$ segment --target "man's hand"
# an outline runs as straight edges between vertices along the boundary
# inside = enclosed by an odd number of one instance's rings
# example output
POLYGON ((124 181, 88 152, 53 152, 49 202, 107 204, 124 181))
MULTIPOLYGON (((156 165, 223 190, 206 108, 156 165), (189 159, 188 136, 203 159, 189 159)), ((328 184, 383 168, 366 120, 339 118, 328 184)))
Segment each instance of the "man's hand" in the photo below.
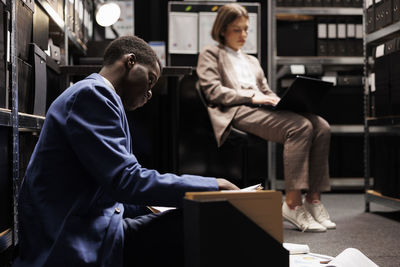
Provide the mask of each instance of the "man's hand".
POLYGON ((238 187, 225 179, 221 178, 217 178, 218 188, 220 190, 241 190, 238 187))
POLYGON ((279 102, 280 98, 276 96, 271 96, 260 93, 257 92, 252 98, 252 104, 260 104, 271 105, 275 105, 279 102))

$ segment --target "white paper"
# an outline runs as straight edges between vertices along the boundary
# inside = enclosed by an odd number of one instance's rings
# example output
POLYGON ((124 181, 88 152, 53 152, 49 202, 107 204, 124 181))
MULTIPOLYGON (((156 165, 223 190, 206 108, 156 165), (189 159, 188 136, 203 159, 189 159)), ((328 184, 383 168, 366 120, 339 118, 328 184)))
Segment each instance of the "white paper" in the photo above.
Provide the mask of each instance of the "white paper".
POLYGON ((245 44, 242 49, 243 52, 249 54, 256 54, 258 50, 257 49, 258 38, 257 34, 258 30, 258 25, 257 21, 258 17, 256 13, 249 13, 249 22, 248 35, 245 44))
POLYGON ((308 245, 304 244, 286 243, 284 243, 282 244, 285 249, 288 250, 291 255, 298 254, 302 254, 309 253, 310 251, 310 249, 308 245))
POLYGON ((355 266, 370 267, 378 267, 378 265, 377 265, 373 262, 366 256, 357 249, 353 248, 347 248, 330 262, 327 266, 328 267, 351 267, 355 266))
POLYGON ((214 22, 217 15, 217 12, 199 12, 199 53, 205 46, 209 45, 213 45, 218 43, 216 41, 212 39, 211 34, 212 27, 214 22))
POLYGON ((169 17, 169 53, 174 54, 198 54, 198 13, 170 12, 169 17))
POLYGON ((291 74, 298 75, 304 75, 305 73, 305 65, 290 65, 291 74))
MULTIPOLYGON (((112 1, 117 4, 118 4, 121 10, 121 14, 119 19, 113 26, 114 29, 118 32, 119 36, 132 35, 134 34, 134 5, 133 1, 112 1)), ((106 27, 105 31, 105 35, 106 39, 112 39, 116 38, 115 34, 113 32, 110 28, 111 27, 106 27)))
POLYGON ((151 41, 150 43, 149 41, 149 46, 153 49, 160 60, 163 67, 166 66, 166 49, 165 42, 161 41, 151 41))

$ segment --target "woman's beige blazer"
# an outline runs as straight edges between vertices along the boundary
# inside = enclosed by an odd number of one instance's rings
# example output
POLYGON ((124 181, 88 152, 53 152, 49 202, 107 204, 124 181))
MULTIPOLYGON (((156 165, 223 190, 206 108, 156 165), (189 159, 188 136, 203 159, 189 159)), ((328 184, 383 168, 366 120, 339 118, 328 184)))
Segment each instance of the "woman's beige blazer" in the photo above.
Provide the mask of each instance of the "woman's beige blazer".
POLYGON ((250 67, 255 74, 258 88, 242 88, 237 80, 234 69, 223 46, 208 46, 203 49, 199 56, 197 68, 197 72, 199 79, 200 86, 203 91, 209 105, 208 110, 218 146, 221 146, 229 135, 231 128, 231 122, 235 115, 239 105, 249 103, 251 103, 251 98, 255 95, 255 90, 259 90, 263 93, 268 95, 271 94, 275 95, 270 89, 268 85, 263 71, 258 60, 253 56, 245 55, 250 67))

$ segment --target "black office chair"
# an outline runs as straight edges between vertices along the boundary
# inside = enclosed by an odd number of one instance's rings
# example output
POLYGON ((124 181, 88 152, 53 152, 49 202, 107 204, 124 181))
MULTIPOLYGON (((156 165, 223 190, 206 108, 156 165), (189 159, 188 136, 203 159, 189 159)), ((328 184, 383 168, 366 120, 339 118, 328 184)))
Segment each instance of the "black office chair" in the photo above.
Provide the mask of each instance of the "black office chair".
MULTIPOLYGON (((236 147, 240 146, 241 152, 241 159, 242 163, 241 170, 241 178, 243 182, 243 186, 249 186, 248 171, 248 163, 249 155, 248 151, 250 145, 259 144, 265 143, 266 141, 256 136, 232 127, 231 131, 228 137, 222 146, 231 146, 236 147)), ((202 90, 201 89, 198 80, 195 85, 196 90, 199 97, 205 109, 208 113, 207 109, 209 105, 206 100, 202 90)), ((269 184, 267 184, 267 179, 262 179, 262 184, 264 188, 269 188, 269 184)))

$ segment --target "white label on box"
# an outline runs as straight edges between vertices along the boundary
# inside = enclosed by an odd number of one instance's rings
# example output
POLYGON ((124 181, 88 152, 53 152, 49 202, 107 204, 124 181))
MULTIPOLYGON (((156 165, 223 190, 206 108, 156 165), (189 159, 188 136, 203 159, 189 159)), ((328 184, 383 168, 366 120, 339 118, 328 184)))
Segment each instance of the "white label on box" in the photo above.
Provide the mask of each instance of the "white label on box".
POLYGON ((290 69, 292 74, 299 75, 304 75, 305 73, 305 66, 303 65, 290 65, 290 69))
POLYGON ((336 24, 328 24, 328 38, 335 39, 337 37, 336 24))
POLYGON ((384 55, 384 52, 385 44, 381 44, 383 45, 380 45, 376 47, 375 57, 378 58, 384 55))
POLYGON ((356 34, 355 33, 355 24, 347 24, 347 37, 350 38, 355 38, 356 34))
POLYGON ((342 38, 342 39, 346 38, 346 24, 338 24, 338 38, 342 38))
POLYGON ((327 24, 323 23, 319 23, 321 24, 318 24, 318 38, 321 39, 327 38, 327 24))
POLYGON ((375 80, 375 73, 371 73, 368 78, 368 84, 369 82, 371 92, 375 92, 376 91, 375 80))
POLYGON ((323 76, 322 75, 321 80, 333 83, 334 86, 336 86, 337 82, 337 77, 335 76, 323 76))
POLYGON ((358 39, 362 39, 363 37, 363 25, 361 24, 357 24, 356 27, 356 38, 358 39))

